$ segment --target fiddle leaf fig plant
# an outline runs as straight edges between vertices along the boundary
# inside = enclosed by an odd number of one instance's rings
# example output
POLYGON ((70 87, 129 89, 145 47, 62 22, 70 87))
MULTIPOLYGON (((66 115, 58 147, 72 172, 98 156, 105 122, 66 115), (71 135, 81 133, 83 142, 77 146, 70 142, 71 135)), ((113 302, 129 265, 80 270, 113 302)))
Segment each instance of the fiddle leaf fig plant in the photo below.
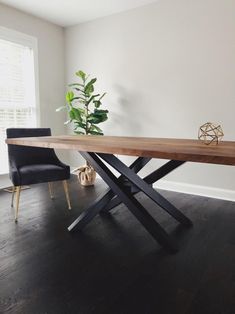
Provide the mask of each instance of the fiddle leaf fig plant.
POLYGON ((90 79, 87 74, 80 70, 74 74, 81 80, 77 83, 69 84, 70 90, 66 94, 66 104, 55 111, 67 110, 69 116, 69 120, 65 122, 65 124, 74 123, 74 132, 77 134, 103 135, 103 131, 98 125, 108 119, 108 110, 101 109, 102 104, 102 100, 106 93, 101 94, 95 93, 94 86, 97 80, 96 78, 90 79))

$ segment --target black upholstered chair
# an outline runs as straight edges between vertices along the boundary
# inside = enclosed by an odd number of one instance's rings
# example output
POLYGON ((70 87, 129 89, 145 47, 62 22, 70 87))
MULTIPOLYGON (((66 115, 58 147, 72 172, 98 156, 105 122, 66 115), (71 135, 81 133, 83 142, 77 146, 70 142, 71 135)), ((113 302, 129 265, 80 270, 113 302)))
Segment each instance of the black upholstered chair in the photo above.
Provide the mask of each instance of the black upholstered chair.
MULTIPOLYGON (((49 186, 49 192, 52 200, 53 199, 52 184, 53 181, 63 181, 63 184, 68 205, 68 208, 71 209, 67 180, 70 178, 70 167, 61 162, 56 155, 54 150, 49 148, 43 148, 15 145, 8 145, 9 169, 10 178, 13 184, 12 205, 13 207, 14 195, 16 192, 16 201, 15 220, 18 220, 19 202, 21 186, 47 182, 49 186)), ((47 136, 51 136, 51 130, 48 128, 9 128, 6 130, 7 138, 32 137, 47 136)))

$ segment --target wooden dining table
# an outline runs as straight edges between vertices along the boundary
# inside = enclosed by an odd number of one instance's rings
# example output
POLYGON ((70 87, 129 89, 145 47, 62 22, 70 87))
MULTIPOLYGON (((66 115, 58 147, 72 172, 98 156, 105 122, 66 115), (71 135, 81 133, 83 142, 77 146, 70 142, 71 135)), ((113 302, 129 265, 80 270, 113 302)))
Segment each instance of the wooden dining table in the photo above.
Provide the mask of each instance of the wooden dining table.
POLYGON ((147 209, 136 199, 135 194, 141 191, 171 216, 179 223, 187 228, 192 226, 192 221, 157 191, 151 186, 156 182, 186 162, 208 163, 235 166, 235 142, 231 141, 223 141, 216 145, 206 145, 198 140, 188 139, 164 138, 136 137, 98 136, 83 135, 79 136, 62 135, 60 136, 15 138, 7 139, 6 142, 9 145, 19 145, 58 149, 77 150, 90 164, 107 184, 109 188, 101 195, 72 222, 68 229, 70 231, 77 229, 82 229, 99 213, 106 213, 121 203, 125 204, 130 211, 138 220, 158 243, 171 252, 175 252, 179 249, 174 238, 168 234, 160 224, 152 217, 147 209), (142 179, 137 173, 149 163, 152 158, 167 159, 166 163, 142 179), (129 167, 115 155, 125 155, 138 157, 129 167), (115 169, 120 175, 118 178, 111 169, 115 169))

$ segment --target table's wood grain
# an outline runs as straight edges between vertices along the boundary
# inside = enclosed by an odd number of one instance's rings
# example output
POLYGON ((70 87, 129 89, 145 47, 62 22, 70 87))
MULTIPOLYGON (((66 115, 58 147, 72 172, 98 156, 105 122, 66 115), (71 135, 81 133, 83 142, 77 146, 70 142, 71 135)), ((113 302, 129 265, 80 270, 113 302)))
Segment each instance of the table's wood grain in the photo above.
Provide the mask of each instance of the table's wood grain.
POLYGON ((188 161, 207 163, 230 165, 235 165, 235 142, 231 141, 223 141, 217 145, 212 145, 208 146, 197 140, 185 139, 159 138, 129 137, 101 136, 69 136, 63 135, 63 136, 15 138, 7 139, 5 143, 18 145, 62 149, 66 149, 91 152, 117 154, 124 155, 150 157, 156 158, 169 159, 188 161))

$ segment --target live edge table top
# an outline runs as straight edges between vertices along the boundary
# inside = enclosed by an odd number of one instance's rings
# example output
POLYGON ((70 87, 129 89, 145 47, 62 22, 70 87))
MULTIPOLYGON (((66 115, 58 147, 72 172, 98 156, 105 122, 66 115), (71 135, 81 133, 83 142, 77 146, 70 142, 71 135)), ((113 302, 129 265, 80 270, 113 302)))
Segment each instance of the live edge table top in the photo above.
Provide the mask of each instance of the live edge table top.
POLYGON ((223 141, 216 145, 206 145, 198 140, 186 139, 160 138, 132 137, 102 136, 93 136, 79 135, 70 136, 63 135, 61 136, 37 137, 16 138, 6 139, 6 143, 9 144, 47 148, 66 149, 89 152, 113 154, 147 157, 166 159, 187 161, 207 163, 229 165, 235 165, 235 141, 223 141))

